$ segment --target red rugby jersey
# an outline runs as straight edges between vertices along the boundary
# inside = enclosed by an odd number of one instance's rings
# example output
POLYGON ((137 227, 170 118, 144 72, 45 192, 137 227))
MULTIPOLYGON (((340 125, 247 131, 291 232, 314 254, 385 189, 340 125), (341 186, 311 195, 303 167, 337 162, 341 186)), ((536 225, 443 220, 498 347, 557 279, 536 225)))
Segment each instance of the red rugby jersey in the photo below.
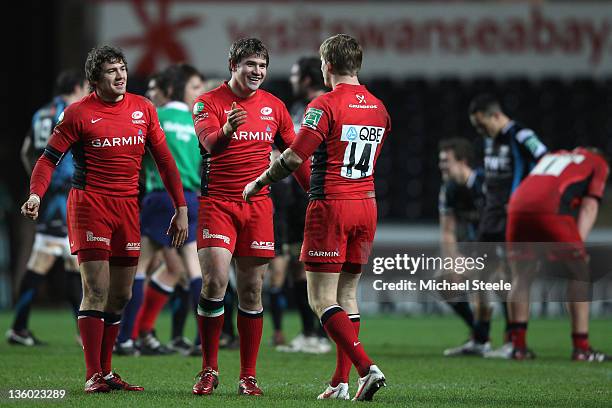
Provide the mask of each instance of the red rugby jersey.
POLYGON ((309 193, 310 199, 354 199, 372 197, 374 190, 374 168, 384 142, 391 129, 391 121, 384 104, 362 85, 338 84, 334 90, 316 98, 308 105, 297 138, 291 147, 303 160, 313 154, 312 164, 311 187, 309 193))
MULTIPOLYGON (((273 143, 282 151, 292 143, 295 138, 294 127, 290 116, 283 102, 269 92, 259 89, 251 97, 243 98, 236 96, 226 83, 198 97, 194 103, 193 110, 194 126, 200 142, 200 148, 203 158, 201 192, 203 196, 221 197, 225 199, 243 201, 242 194, 244 187, 255 179, 269 167, 273 143), (210 152, 206 150, 207 138, 219 136, 219 131, 226 122, 233 102, 247 112, 247 121, 236 130, 227 144, 210 152)), ((307 187, 310 166, 304 164, 294 175, 303 187, 307 187)), ((270 189, 266 186, 250 200, 258 200, 266 197, 270 189)))
POLYGON ((126 93, 121 101, 114 103, 105 102, 94 92, 78 102, 71 104, 64 112, 49 141, 44 153, 37 163, 31 179, 31 192, 42 196, 48 185, 47 177, 66 151, 72 149, 75 166, 72 186, 76 188, 103 194, 117 196, 136 196, 138 192, 138 178, 145 147, 149 147, 158 165, 162 177, 176 206, 184 206, 185 202, 179 175, 174 161, 167 147, 164 133, 160 126, 155 108, 148 99, 134 94, 126 93))
POLYGON ((508 212, 560 214, 577 216, 583 197, 589 196, 601 199, 604 191, 609 169, 605 160, 599 155, 581 148, 577 148, 571 151, 562 150, 550 153, 543 156, 527 177, 519 186, 512 195, 508 208, 508 212))

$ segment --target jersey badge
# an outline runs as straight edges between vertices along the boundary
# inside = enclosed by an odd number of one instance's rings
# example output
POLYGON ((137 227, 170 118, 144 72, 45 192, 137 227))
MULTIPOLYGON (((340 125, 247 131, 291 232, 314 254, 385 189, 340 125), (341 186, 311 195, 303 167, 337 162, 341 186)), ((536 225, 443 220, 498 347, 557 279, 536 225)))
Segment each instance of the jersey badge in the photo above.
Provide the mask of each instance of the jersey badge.
POLYGON ((313 129, 317 129, 317 127, 323 114, 323 111, 319 109, 313 108, 309 108, 306 112, 303 119, 302 125, 313 129))

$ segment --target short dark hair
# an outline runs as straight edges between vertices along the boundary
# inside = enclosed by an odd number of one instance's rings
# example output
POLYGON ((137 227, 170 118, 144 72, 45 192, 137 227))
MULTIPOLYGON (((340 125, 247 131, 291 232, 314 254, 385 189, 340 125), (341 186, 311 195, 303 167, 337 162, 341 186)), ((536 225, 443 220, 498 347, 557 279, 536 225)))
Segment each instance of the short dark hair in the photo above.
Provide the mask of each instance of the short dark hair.
POLYGON ((461 161, 465 161, 469 166, 473 165, 475 157, 474 148, 471 142, 464 138, 457 138, 442 139, 439 143, 438 147, 440 152, 443 151, 452 151, 454 155, 456 160, 461 161))
POLYGON ((169 90, 168 87, 168 78, 165 76, 163 71, 159 71, 152 74, 148 77, 147 84, 147 90, 148 92, 150 82, 153 81, 155 82, 155 87, 160 89, 165 96, 168 97, 169 90))
POLYGON ((72 68, 61 71, 56 79, 54 87, 54 95, 67 95, 73 93, 75 86, 79 85, 83 86, 83 83, 85 79, 85 75, 83 71, 72 68))
POLYGON ((325 88, 324 81, 321 69, 321 60, 318 58, 313 56, 311 57, 300 57, 296 63, 299 69, 299 77, 301 81, 306 78, 310 78, 310 87, 316 90, 324 90, 325 88))
POLYGON ((184 97, 186 84, 192 77, 197 76, 204 81, 203 75, 194 67, 185 63, 178 63, 180 64, 171 65, 163 71, 162 75, 165 88, 162 88, 168 96, 170 100, 177 101, 183 101, 184 97))
POLYGON ((334 72, 340 75, 357 75, 361 68, 363 54, 363 50, 356 39, 346 34, 338 34, 326 39, 320 46, 319 52, 324 61, 331 63, 334 68, 334 72))
POLYGON ((228 58, 229 62, 229 68, 231 73, 231 67, 240 63, 243 59, 253 55, 266 59, 266 65, 269 65, 269 54, 268 50, 261 40, 254 38, 242 38, 237 40, 231 45, 228 58))
POLYGON ((489 115, 495 113, 502 112, 501 104, 497 98, 490 94, 484 93, 476 96, 472 99, 469 105, 469 114, 472 115, 479 112, 489 115))
POLYGON ((107 45, 103 45, 94 48, 88 53, 85 65, 85 74, 92 90, 95 89, 94 81, 96 82, 100 79, 102 71, 102 67, 104 63, 112 63, 123 62, 126 66, 127 70, 127 61, 121 49, 107 45))

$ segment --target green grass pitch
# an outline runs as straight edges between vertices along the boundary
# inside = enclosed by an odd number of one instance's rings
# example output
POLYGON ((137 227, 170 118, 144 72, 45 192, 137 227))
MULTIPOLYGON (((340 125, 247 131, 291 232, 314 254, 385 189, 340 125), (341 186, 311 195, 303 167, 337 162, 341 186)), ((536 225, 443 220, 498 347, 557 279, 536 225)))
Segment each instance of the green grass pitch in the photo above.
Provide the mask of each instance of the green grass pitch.
MULTIPOLYGON (((612 407, 612 363, 574 363, 569 360, 571 349, 568 320, 532 320, 528 336, 530 345, 538 355, 538 360, 523 362, 487 360, 467 357, 450 359, 442 357, 442 350, 464 340, 465 330, 459 320, 451 317, 410 317, 374 315, 363 317, 361 339, 370 355, 386 374, 388 386, 376 395, 373 405, 395 407, 612 407)), ((316 395, 322 391, 334 368, 335 355, 311 355, 278 353, 270 346, 271 322, 267 317, 258 365, 258 380, 265 394, 262 398, 236 396, 239 359, 238 351, 220 351, 220 386, 212 397, 196 397, 191 394, 194 376, 200 369, 200 358, 175 355, 160 357, 114 357, 113 365, 124 379, 145 386, 144 393, 115 392, 104 395, 86 395, 82 392, 84 372, 82 352, 74 341, 74 323, 68 312, 34 310, 31 325, 36 335, 51 344, 42 348, 29 348, 10 346, 3 340, 0 344, 0 406, 149 407, 198 406, 223 407, 266 407, 339 406, 351 403, 346 401, 315 401, 316 395), (66 389, 67 397, 60 401, 8 401, 7 394, 8 389, 66 389)), ((593 320, 591 326, 591 341, 594 346, 612 353, 612 325, 610 320, 593 320)), ((298 331, 297 317, 289 313, 285 321, 285 332, 289 338, 298 331)), ((164 314, 160 317, 158 333, 161 339, 168 340, 169 315, 164 314)), ((499 345, 502 323, 498 320, 494 321, 492 334, 499 345)), ((0 328, 8 328, 11 316, 6 312, 0 314, 0 328)), ((355 391, 356 373, 351 373, 351 396, 355 391)), ((191 320, 185 332, 192 336, 196 328, 191 320)))

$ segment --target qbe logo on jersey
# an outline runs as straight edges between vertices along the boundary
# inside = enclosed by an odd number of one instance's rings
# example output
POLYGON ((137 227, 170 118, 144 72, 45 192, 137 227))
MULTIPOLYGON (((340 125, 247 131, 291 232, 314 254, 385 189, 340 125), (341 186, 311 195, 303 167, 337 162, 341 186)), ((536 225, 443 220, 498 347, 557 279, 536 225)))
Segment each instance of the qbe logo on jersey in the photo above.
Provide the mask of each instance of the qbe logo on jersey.
POLYGON ((370 176, 373 172, 373 165, 377 147, 382 141, 384 134, 385 128, 381 127, 364 125, 342 125, 341 141, 348 142, 344 155, 343 165, 341 171, 341 176, 350 179, 357 179, 370 176))

